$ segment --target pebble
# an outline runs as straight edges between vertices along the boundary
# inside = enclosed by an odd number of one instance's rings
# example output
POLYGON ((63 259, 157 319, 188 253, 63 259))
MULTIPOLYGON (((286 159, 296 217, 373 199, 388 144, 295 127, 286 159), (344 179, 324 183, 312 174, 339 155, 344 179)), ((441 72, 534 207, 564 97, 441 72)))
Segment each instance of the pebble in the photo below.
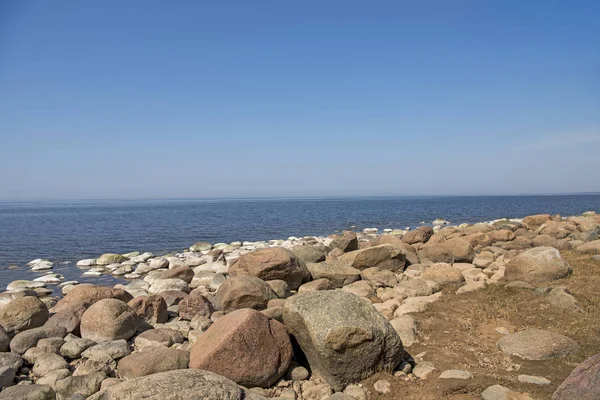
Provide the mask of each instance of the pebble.
POLYGON ((511 334, 510 333, 510 332, 507 328, 503 327, 499 327, 495 328, 495 331, 500 334, 505 335, 511 334))

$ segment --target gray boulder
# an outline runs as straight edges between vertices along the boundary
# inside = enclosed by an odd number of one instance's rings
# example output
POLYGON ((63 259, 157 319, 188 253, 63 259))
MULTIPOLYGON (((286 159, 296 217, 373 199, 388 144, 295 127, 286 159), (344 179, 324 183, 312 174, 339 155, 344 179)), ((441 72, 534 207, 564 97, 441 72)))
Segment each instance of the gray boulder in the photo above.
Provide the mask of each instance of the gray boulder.
POLYGON ((399 336, 387 320, 368 302, 353 294, 338 290, 311 292, 294 296, 288 299, 283 308, 283 319, 289 331, 296 339, 306 356, 314 374, 318 375, 338 392, 349 384, 360 381, 379 371, 391 371, 402 361, 403 347, 399 336))
POLYGON ((522 331, 504 336, 497 343, 497 347, 505 353, 528 360, 545 360, 563 357, 578 352, 580 347, 576 342, 569 338, 560 334, 545 330, 532 329, 522 331))
POLYGON ((56 396, 54 390, 50 386, 33 384, 31 385, 19 385, 13 386, 3 389, 0 393, 0 400, 56 400, 56 396))
POLYGON ((135 311, 125 303, 116 299, 104 299, 95 303, 86 310, 81 319, 80 329, 82 338, 89 339, 99 343, 122 339, 128 340, 134 335, 138 327, 139 320, 135 311))
POLYGON ((552 396, 552 400, 570 400, 574 399, 581 400, 595 400, 600 399, 600 353, 590 357, 577 366, 569 375, 557 389, 552 396))
POLYGON ((516 281, 514 280, 524 281, 535 285, 565 277, 572 272, 570 265, 562 258, 559 251, 552 247, 538 247, 526 251, 513 258, 506 266, 505 275, 506 281, 516 281))

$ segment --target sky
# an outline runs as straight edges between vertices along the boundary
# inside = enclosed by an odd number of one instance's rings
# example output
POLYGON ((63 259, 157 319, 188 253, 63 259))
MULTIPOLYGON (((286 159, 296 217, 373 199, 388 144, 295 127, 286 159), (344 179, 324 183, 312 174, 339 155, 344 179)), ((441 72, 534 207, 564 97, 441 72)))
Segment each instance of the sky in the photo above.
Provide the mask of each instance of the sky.
POLYGON ((443 0, 437 1, 271 0, 241 1, 154 1, 0 0, 0 200, 347 196, 474 195, 600 192, 600 1, 443 0))

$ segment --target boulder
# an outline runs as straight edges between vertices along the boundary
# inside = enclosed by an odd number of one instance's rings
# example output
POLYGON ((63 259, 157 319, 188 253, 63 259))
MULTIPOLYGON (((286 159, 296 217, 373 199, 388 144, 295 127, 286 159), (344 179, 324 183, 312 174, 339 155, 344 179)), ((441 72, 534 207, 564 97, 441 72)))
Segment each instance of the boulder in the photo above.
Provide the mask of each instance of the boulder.
POLYGON ((0 400, 17 400, 15 399, 24 400, 56 400, 56 395, 53 389, 49 386, 45 385, 32 384, 30 385, 18 385, 5 388, 0 392, 0 400))
POLYGON ((372 268, 367 268, 362 271, 361 274, 362 279, 368 281, 375 287, 393 287, 398 283, 398 279, 394 273, 388 270, 384 270, 376 267, 370 267, 372 268))
POLYGON ((68 377, 63 379, 57 380, 54 385, 54 389, 57 395, 58 400, 64 400, 76 398, 81 398, 85 399, 99 391, 103 380, 107 378, 105 372, 94 372, 88 374, 68 377), (73 397, 79 395, 82 397, 73 397))
POLYGON ((566 276, 572 272, 570 265, 561 257, 560 253, 557 249, 550 247, 539 247, 524 251, 509 262, 506 267, 505 274, 506 281, 512 281, 516 280, 523 281, 533 284, 538 284, 562 278, 566 276))
POLYGON ((124 290, 88 284, 81 284, 76 286, 49 311, 55 313, 59 313, 65 311, 71 311, 74 309, 85 309, 101 299, 114 298, 122 301, 127 302, 133 298, 133 296, 124 290))
POLYGON ((339 257, 338 261, 343 265, 361 270, 372 267, 376 267, 383 270, 388 270, 394 272, 401 272, 405 267, 406 256, 401 249, 392 245, 384 244, 350 252, 339 257))
POLYGON ((251 276, 239 276, 230 278, 220 286, 216 293, 215 302, 216 308, 222 311, 227 312, 243 308, 250 308, 258 310, 265 309, 269 300, 277 298, 276 294, 266 282, 259 278, 251 276))
POLYGON ((30 296, 18 298, 13 300, 0 310, 0 325, 3 327, 7 334, 12 335, 32 328, 36 328, 42 326, 48 320, 49 314, 48 310, 45 304, 36 297, 30 296))
POLYGON ((549 303, 556 307, 572 311, 579 311, 580 309, 578 301, 571 295, 567 288, 563 286, 553 287, 546 297, 549 303))
POLYGON ((152 326, 158 323, 164 323, 168 321, 167 305, 163 297, 159 295, 151 295, 149 296, 139 296, 129 301, 127 304, 135 313, 137 315, 140 322, 145 322, 152 326))
POLYGON ((460 284, 464 282, 464 277, 460 270, 447 263, 438 263, 430 266, 423 272, 422 277, 424 279, 433 281, 441 285, 460 284))
POLYGON ((153 278, 157 280, 164 279, 172 279, 174 278, 183 280, 189 284, 194 277, 194 272, 190 267, 183 265, 185 266, 180 266, 164 271, 155 271, 148 274, 153 278))
POLYGON ((311 292, 294 296, 288 299, 283 308, 283 319, 290 333, 294 336, 307 358, 313 373, 319 376, 337 391, 354 382, 358 382, 379 371, 391 371, 402 361, 403 347, 399 336, 387 320, 373 308, 371 304, 357 296, 343 291, 336 290, 311 292))
POLYGON ((287 298, 291 295, 291 291, 289 286, 285 281, 281 280, 269 280, 271 281, 266 281, 266 282, 273 290, 278 297, 278 298, 283 299, 287 298))
POLYGON ((6 332, 2 326, 0 324, 0 352, 5 352, 9 351, 10 337, 6 332))
POLYGON ((345 252, 349 252, 354 251, 358 249, 358 239, 356 233, 352 231, 344 231, 342 235, 337 237, 332 241, 330 245, 332 249, 339 249, 345 252))
POLYGON ((576 367, 562 383, 553 394, 552 400, 570 400, 574 399, 581 400, 595 400, 600 399, 600 353, 588 358, 576 367))
POLYGON ((249 309, 242 309, 233 312, 219 319, 209 327, 207 331, 198 338, 192 348, 190 359, 190 368, 201 369, 214 372, 224 376, 241 385, 252 387, 268 387, 272 385, 284 374, 288 367, 292 356, 292 349, 290 340, 285 327, 280 323, 267 317, 263 314, 257 311, 249 309))
POLYGON ((148 347, 170 347, 175 344, 184 342, 184 337, 182 333, 174 329, 162 328, 157 329, 153 329, 145 331, 136 337, 134 342, 137 349, 140 349, 148 347))
POLYGON ((72 359, 80 358, 82 353, 89 348, 95 345, 96 343, 89 339, 75 338, 64 343, 60 349, 60 354, 65 357, 72 359))
POLYGON ((100 343, 123 339, 128 340, 134 335, 138 327, 138 317, 133 309, 123 302, 116 299, 104 299, 97 302, 87 309, 83 315, 81 321, 81 337, 100 343))
POLYGON ((346 285, 357 281, 361 279, 360 270, 352 267, 345 266, 337 262, 329 263, 331 262, 323 262, 319 263, 310 263, 306 265, 311 275, 314 280, 324 278, 329 280, 333 288, 340 288, 346 285))
POLYGON ((471 243, 469 238, 459 237, 446 240, 440 243, 432 244, 428 244, 419 251, 419 258, 428 260, 432 262, 461 263, 462 262, 471 263, 476 255, 475 251, 471 243))
POLYGON ((130 379, 157 373, 188 368, 190 353, 187 351, 174 349, 163 347, 157 347, 148 351, 136 352, 129 355, 121 359, 118 364, 117 370, 121 378, 130 379))
POLYGON ((537 214, 539 215, 534 215, 528 216, 523 219, 522 224, 526 226, 529 230, 536 230, 551 219, 552 218, 550 214, 537 214))
POLYGON ((426 243, 430 239, 434 232, 432 228, 423 226, 413 230, 409 231, 402 236, 402 241, 410 245, 418 243, 426 243))
POLYGON ((82 357, 92 360, 103 361, 117 360, 130 354, 130 349, 127 341, 123 339, 101 343, 93 346, 89 348, 82 353, 82 357))
POLYGON ((317 263, 323 261, 325 261, 326 255, 325 251, 323 251, 314 246, 307 245, 305 246, 295 246, 292 251, 300 260, 306 264, 311 263, 317 263))
POLYGON ((515 356, 528 360, 546 360, 562 357, 579 352, 579 345, 574 341, 567 337, 547 330, 529 329, 519 332, 507 335, 498 340, 497 347, 502 351, 507 354, 515 356))
POLYGON ((357 296, 370 299, 376 297, 376 292, 372 284, 367 281, 362 280, 360 281, 354 282, 343 287, 342 289, 344 292, 351 293, 357 296))
POLYGON ((302 285, 298 288, 298 293, 303 293, 313 291, 326 290, 330 290, 331 288, 331 283, 328 279, 324 278, 320 278, 322 279, 317 279, 310 282, 308 282, 302 285))
POLYGON ((600 254, 600 239, 592 241, 591 241, 576 247, 576 250, 583 253, 596 254, 600 254))
POLYGON ((265 281, 280 279, 286 281, 292 290, 296 290, 302 283, 307 282, 310 278, 310 274, 304 262, 297 257, 289 250, 282 247, 271 247, 257 250, 239 257, 229 269, 230 276, 241 276, 245 275, 257 277, 265 281))
POLYGON ((127 258, 119 254, 107 253, 102 255, 97 259, 96 260, 96 265, 102 265, 100 266, 123 262, 127 260, 127 258))
POLYGON ((176 290, 186 292, 186 293, 190 291, 189 285, 185 280, 177 278, 170 278, 168 279, 160 279, 154 280, 149 289, 148 288, 148 293, 153 294, 158 294, 165 291, 171 291, 176 290))
POLYGON ((32 371, 34 375, 38 377, 42 377, 55 370, 63 369, 67 369, 68 365, 64 358, 57 354, 51 353, 47 353, 39 356, 36 360, 33 367, 32 371))
POLYGON ((37 343, 40 339, 54 337, 64 337, 67 333, 65 328, 61 327, 51 327, 44 326, 35 328, 19 333, 13 337, 10 343, 10 348, 11 352, 22 355, 29 349, 35 347, 37 343))
POLYGON ((192 294, 186 298, 181 301, 178 308, 179 316, 182 319, 191 321, 195 316, 199 315, 210 318, 214 310, 213 304, 204 296, 199 294, 192 294))
POLYGON ((206 371, 191 369, 186 369, 158 373, 143 377, 132 379, 110 387, 94 400, 137 400, 141 399, 156 400, 191 400, 195 399, 214 400, 266 400, 266 398, 247 390, 222 376, 206 371))

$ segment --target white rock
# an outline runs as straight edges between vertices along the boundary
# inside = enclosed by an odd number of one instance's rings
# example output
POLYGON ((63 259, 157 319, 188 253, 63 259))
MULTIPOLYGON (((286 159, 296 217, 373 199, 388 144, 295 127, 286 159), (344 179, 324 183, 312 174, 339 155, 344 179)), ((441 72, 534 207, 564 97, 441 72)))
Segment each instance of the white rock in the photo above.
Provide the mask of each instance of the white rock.
POLYGON ((96 260, 94 259, 85 259, 77 262, 76 265, 79 267, 90 267, 96 265, 96 260))
POLYGON ((440 374, 439 379, 463 379, 463 380, 472 378, 472 373, 462 370, 445 370, 440 374))
POLYGON ((551 384, 551 381, 543 377, 538 376, 522 375, 518 375, 518 380, 523 383, 528 383, 538 385, 547 385, 551 384))
POLYGON ((44 282, 48 284, 57 284, 64 280, 64 276, 63 276, 59 274, 49 274, 34 279, 33 281, 38 282, 44 282))

